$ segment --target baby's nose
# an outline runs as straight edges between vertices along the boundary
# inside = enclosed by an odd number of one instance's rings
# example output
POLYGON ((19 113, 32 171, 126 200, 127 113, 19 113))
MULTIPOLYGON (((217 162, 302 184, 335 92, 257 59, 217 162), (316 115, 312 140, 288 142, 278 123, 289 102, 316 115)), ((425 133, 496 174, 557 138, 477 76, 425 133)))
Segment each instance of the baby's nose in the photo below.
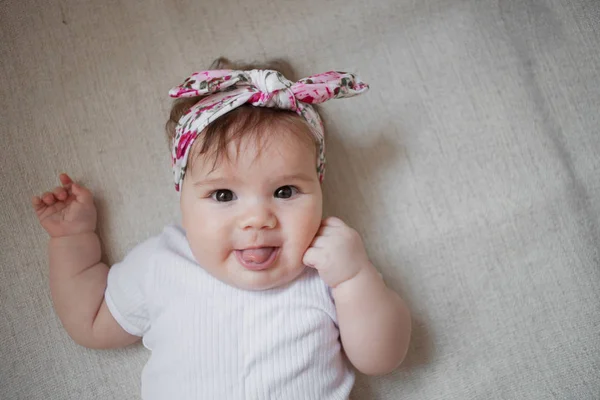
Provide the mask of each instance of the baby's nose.
POLYGON ((274 229, 277 225, 277 219, 274 213, 267 207, 261 205, 250 208, 247 212, 241 219, 241 228, 245 230, 256 229, 274 229))

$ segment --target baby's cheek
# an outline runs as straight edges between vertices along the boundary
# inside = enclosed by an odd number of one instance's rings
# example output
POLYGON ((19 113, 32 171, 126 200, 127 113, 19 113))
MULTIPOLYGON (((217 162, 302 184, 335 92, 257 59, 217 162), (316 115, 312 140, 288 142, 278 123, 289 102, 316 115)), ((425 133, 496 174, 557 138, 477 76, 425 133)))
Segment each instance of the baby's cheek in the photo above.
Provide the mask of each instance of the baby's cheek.
POLYGON ((311 213, 310 218, 306 218, 307 224, 307 231, 309 232, 309 236, 311 236, 311 241, 317 233, 320 228, 322 220, 322 206, 314 205, 311 213))
POLYGON ((320 219, 316 218, 303 218, 298 221, 298 228, 295 232, 297 245, 302 253, 306 251, 312 242, 314 238, 317 233, 320 226, 320 219))
POLYGON ((230 238, 223 230, 216 229, 212 230, 208 230, 204 233, 202 246, 205 252, 209 253, 214 258, 222 258, 224 254, 231 251, 230 238))
POLYGON ((211 234, 211 230, 207 226, 196 223, 188 228, 187 233, 187 238, 193 253, 197 261, 201 264, 214 263, 219 249, 219 238, 215 234, 211 234))

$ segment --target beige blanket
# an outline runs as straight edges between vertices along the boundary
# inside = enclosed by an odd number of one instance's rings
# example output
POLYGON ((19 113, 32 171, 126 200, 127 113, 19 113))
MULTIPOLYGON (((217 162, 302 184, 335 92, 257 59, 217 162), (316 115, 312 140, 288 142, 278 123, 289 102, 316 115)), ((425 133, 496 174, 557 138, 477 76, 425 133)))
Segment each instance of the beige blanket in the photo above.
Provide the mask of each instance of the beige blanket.
POLYGON ((58 184, 57 173, 67 171, 95 192, 101 215, 101 233, 108 262, 118 261, 132 246, 178 218, 177 196, 171 188, 169 156, 162 128, 169 108, 168 89, 221 55, 244 60, 286 57, 302 75, 333 69, 354 71, 371 84, 371 92, 351 101, 337 101, 324 105, 329 136, 329 168, 325 183, 327 212, 340 216, 362 233, 370 254, 389 284, 403 293, 415 314, 414 338, 405 367, 390 376, 357 380, 355 399, 487 399, 599 399, 600 393, 600 2, 594 0, 323 0, 287 1, 259 0, 80 1, 7 0, 0 2, 0 120, 2 124, 0 208, 0 399, 139 399, 140 372, 149 353, 140 345, 116 351, 95 351, 78 347, 66 336, 50 304, 45 236, 30 208, 30 196, 58 184))

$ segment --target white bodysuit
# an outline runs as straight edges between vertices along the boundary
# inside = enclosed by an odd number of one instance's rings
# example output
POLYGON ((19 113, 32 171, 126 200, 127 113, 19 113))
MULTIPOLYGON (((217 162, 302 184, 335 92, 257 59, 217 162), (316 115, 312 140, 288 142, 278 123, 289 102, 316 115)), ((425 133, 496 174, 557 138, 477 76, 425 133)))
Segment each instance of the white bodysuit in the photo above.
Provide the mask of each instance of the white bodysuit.
POLYGON ((105 297, 109 310, 120 325, 131 334, 143 337, 143 344, 153 352, 142 373, 142 399, 211 399, 226 400, 308 399, 312 400, 347 399, 354 382, 354 375, 343 355, 339 339, 335 307, 329 289, 314 270, 306 269, 300 277, 285 286, 265 291, 246 291, 224 284, 208 273, 195 261, 182 228, 171 224, 160 234, 139 245, 120 262, 110 269, 105 297))

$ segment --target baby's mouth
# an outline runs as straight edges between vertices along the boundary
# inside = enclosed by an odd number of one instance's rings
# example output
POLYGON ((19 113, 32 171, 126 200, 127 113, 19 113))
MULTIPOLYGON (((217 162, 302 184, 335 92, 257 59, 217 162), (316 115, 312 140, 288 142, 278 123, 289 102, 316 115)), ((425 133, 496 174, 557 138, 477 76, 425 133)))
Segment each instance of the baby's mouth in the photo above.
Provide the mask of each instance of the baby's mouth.
POLYGON ((261 247, 257 248, 254 248, 235 250, 235 253, 238 260, 245 268, 252 270, 261 270, 269 268, 273 263, 279 253, 279 247, 261 247))
POLYGON ((241 255, 242 259, 246 262, 256 263, 258 264, 263 263, 269 258, 271 254, 275 249, 274 247, 263 247, 261 248, 257 248, 241 250, 241 255))

